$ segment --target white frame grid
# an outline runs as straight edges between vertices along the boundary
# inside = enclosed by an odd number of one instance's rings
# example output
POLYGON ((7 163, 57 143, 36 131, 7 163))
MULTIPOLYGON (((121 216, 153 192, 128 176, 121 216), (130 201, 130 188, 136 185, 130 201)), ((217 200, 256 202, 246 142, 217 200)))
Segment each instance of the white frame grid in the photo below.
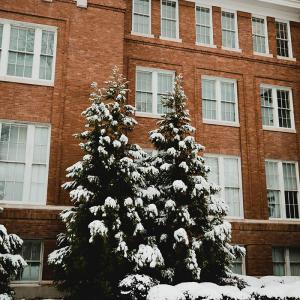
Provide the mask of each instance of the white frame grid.
POLYGON ((12 284, 18 285, 19 283, 20 285, 25 284, 34 283, 38 283, 42 281, 43 266, 44 250, 44 244, 43 240, 25 239, 23 240, 26 241, 30 241, 28 242, 35 241, 39 241, 41 243, 40 254, 40 264, 39 277, 37 281, 33 281, 19 280, 14 280, 13 279, 12 284))
POLYGON ((134 35, 146 37, 150 37, 152 38, 155 36, 151 33, 152 27, 152 0, 149 0, 149 23, 148 34, 141 33, 134 31, 134 17, 135 13, 134 8, 135 10, 134 2, 136 1, 132 0, 132 27, 131 34, 134 35))
POLYGON ((195 10, 195 19, 196 29, 197 31, 197 26, 201 25, 197 23, 197 7, 204 8, 205 8, 209 9, 210 17, 210 44, 202 43, 197 42, 197 34, 196 37, 196 45, 201 46, 207 47, 216 48, 216 45, 214 45, 213 27, 213 19, 212 6, 204 4, 198 1, 196 1, 195 10))
MULTIPOLYGON (((277 159, 265 159, 265 168, 266 180, 267 182, 266 166, 266 162, 268 162, 277 163, 277 167, 279 184, 279 194, 280 214, 280 218, 271 217, 269 216, 270 221, 271 220, 282 220, 295 221, 299 221, 300 219, 300 194, 299 190, 300 186, 299 175, 299 169, 298 162, 296 161, 276 160, 277 159), (286 217, 285 196, 284 178, 283 171, 283 163, 295 164, 296 176, 298 192, 297 194, 298 206, 299 218, 288 218, 286 217)), ((268 192, 267 186, 266 184, 266 188, 268 192)), ((268 199, 266 199, 267 201, 268 203, 268 199)))
POLYGON ((276 18, 275 21, 275 32, 276 50, 276 54, 278 59, 289 60, 295 61, 297 60, 293 57, 292 42, 291 37, 290 22, 287 20, 280 19, 276 18), (277 33, 276 24, 277 22, 281 23, 285 23, 287 24, 288 44, 289 50, 288 48, 289 56, 287 57, 283 56, 279 56, 277 53, 277 33))
MULTIPOLYGON (((272 249, 275 248, 279 249, 283 249, 284 253, 284 274, 285 272, 284 276, 293 276, 291 275, 290 262, 290 253, 289 253, 291 248, 295 248, 299 250, 300 252, 300 247, 289 247, 277 246, 273 246, 272 249)), ((277 263, 273 261, 273 255, 272 257, 272 263, 277 263)), ((274 275, 274 268, 273 271, 273 275, 276 276, 278 275, 274 275)))
POLYGON ((202 115, 203 123, 217 125, 222 125, 238 127, 240 126, 239 121, 239 104, 238 97, 237 84, 237 80, 235 79, 205 75, 201 75, 201 92, 202 90, 202 80, 214 80, 215 82, 216 104, 216 119, 205 119, 203 115, 203 108, 202 103, 203 99, 202 98, 202 93, 201 95, 201 99, 202 115), (225 82, 232 83, 234 84, 235 102, 235 115, 236 119, 234 122, 228 121, 223 121, 222 119, 221 100, 221 82, 225 82))
POLYGON ((173 84, 174 84, 175 76, 175 71, 167 70, 163 69, 144 67, 138 66, 136 67, 135 78, 135 94, 136 96, 137 77, 138 71, 151 72, 152 76, 152 113, 146 112, 141 112, 136 110, 136 116, 150 117, 155 118, 159 118, 164 114, 160 114, 157 112, 158 94, 158 84, 157 86, 158 80, 158 74, 161 73, 172 75, 173 84))
MULTIPOLYGON (((0 119, 0 134, 1 136, 2 123, 11 124, 22 125, 27 126, 26 152, 25 162, 23 163, 25 167, 24 176, 22 196, 22 201, 10 200, 0 200, 0 204, 19 204, 42 205, 46 205, 47 200, 48 178, 49 168, 50 152, 51 130, 51 124, 34 123, 0 119), (31 183, 32 165, 46 165, 45 174, 45 178, 44 197, 40 201, 32 202, 28 199, 30 198, 31 183), (33 163, 34 139, 35 127, 43 127, 48 129, 48 135, 47 156, 45 164, 37 163, 33 163)), ((8 163, 14 163, 14 161, 1 160, 1 162, 8 163)))
POLYGON ((235 48, 234 48, 223 46, 223 42, 222 45, 222 49, 225 50, 233 51, 238 52, 242 52, 242 51, 239 46, 239 37, 238 22, 237 18, 238 18, 236 10, 229 9, 222 7, 221 10, 221 39, 223 35, 222 13, 224 12, 226 13, 230 13, 234 14, 235 32, 235 48))
POLYGON ((238 173, 239 187, 239 197, 240 211, 239 216, 233 216, 229 215, 225 218, 232 219, 244 219, 243 195, 243 188, 242 175, 241 162, 241 158, 238 156, 229 155, 217 154, 209 153, 205 153, 204 158, 205 159, 206 157, 210 158, 214 158, 218 159, 218 163, 219 175, 218 173, 219 182, 218 186, 220 187, 220 197, 225 200, 225 187, 224 158, 226 159, 227 158, 236 159, 238 163, 238 169, 239 175, 238 173))
POLYGON ((295 125, 294 112, 293 97, 292 88, 283 86, 266 84, 260 84, 260 96, 259 98, 261 110, 261 116, 262 118, 262 114, 261 93, 261 88, 272 89, 272 100, 273 106, 272 106, 274 114, 273 113, 274 120, 274 124, 273 126, 269 125, 264 125, 262 124, 264 130, 275 131, 291 132, 294 133, 296 132, 295 125), (279 125, 278 107, 277 96, 277 90, 282 90, 287 91, 289 92, 290 110, 291 128, 281 127, 279 125))
POLYGON ((252 39, 254 34, 253 29, 253 18, 262 19, 264 20, 264 24, 265 24, 264 28, 265 33, 264 38, 265 36, 265 46, 266 52, 264 53, 260 52, 256 52, 254 49, 254 42, 253 45, 253 54, 256 55, 271 57, 273 57, 273 56, 269 51, 269 45, 268 28, 267 20, 266 16, 264 16, 252 14, 251 18, 252 32, 252 39))
POLYGON ((182 39, 179 38, 179 21, 179 1, 177 0, 166 0, 168 1, 175 2, 176 4, 176 38, 168 37, 163 36, 162 33, 162 29, 161 31, 162 25, 162 1, 164 0, 160 0, 160 34, 159 38, 163 40, 173 41, 178 42, 182 42, 182 39))
POLYGON ((22 22, 13 20, 3 19, 0 18, 0 24, 3 24, 2 48, 0 62, 0 81, 5 81, 22 83, 39 85, 52 86, 54 85, 55 75, 56 56, 57 40, 57 27, 45 25, 34 23, 22 22), (21 27, 34 29, 35 31, 34 48, 33 55, 32 78, 7 75, 7 71, 9 50, 10 40, 11 26, 17 26, 21 27), (42 32, 43 30, 50 31, 54 32, 53 60, 52 63, 52 79, 48 80, 40 79, 39 76, 40 58, 41 54, 42 32))

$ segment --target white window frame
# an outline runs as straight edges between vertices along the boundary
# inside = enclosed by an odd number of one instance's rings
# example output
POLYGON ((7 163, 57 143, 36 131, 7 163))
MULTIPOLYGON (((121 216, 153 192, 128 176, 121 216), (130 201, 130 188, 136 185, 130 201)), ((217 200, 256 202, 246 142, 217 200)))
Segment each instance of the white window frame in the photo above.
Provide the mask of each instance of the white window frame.
POLYGON ((238 52, 242 52, 242 49, 240 49, 239 44, 239 35, 238 24, 238 20, 237 11, 235 10, 225 8, 221 8, 221 39, 223 34, 222 16, 222 12, 226 12, 235 14, 234 15, 235 21, 235 42, 236 46, 235 48, 227 47, 222 45, 222 49, 225 50, 238 52))
POLYGON ((209 9, 210 13, 210 44, 202 43, 197 42, 197 35, 196 38, 196 45, 206 47, 214 48, 218 47, 214 44, 213 25, 213 19, 212 6, 204 4, 198 1, 196 1, 195 10, 195 17, 196 29, 197 27, 197 19, 196 15, 197 11, 197 7, 204 8, 205 8, 209 9))
POLYGON ((172 75, 173 79, 173 84, 175 80, 175 71, 168 70, 155 68, 143 67, 138 66, 136 67, 135 78, 135 93, 136 91, 137 77, 138 71, 140 71, 151 72, 152 76, 152 113, 145 112, 141 112, 136 110, 135 115, 137 116, 155 118, 161 118, 162 114, 157 113, 157 109, 158 97, 157 98, 158 92, 158 84, 157 86, 158 78, 158 73, 162 73, 170 75, 172 75))
MULTIPOLYGON (((300 218, 300 186, 299 173, 299 169, 298 162, 296 161, 279 160, 273 159, 266 159, 264 163, 269 162, 277 163, 278 176, 279 182, 279 187, 280 195, 279 193, 280 209, 280 213, 281 217, 279 218, 269 217, 269 220, 282 220, 294 222, 293 221, 299 222, 300 218), (285 197, 284 177, 283 172, 283 163, 286 163, 295 164, 296 173, 296 177, 298 192, 297 197, 298 195, 298 202, 299 218, 286 218, 285 197)), ((266 172, 266 167, 265 169, 265 174, 266 172)), ((265 175, 266 179, 267 181, 267 177, 265 175)))
MULTIPOLYGON (((51 130, 51 125, 43 123, 34 123, 11 120, 0 119, 0 123, 14 124, 19 125, 23 125, 27 126, 26 154, 25 160, 23 164, 25 165, 23 186, 22 199, 21 201, 11 200, 0 200, 0 204, 8 204, 6 205, 15 204, 23 204, 38 205, 38 206, 42 205, 46 205, 47 199, 48 182, 49 168, 50 152, 51 130), (32 202, 29 200, 30 196, 31 178, 32 170, 33 162, 34 140, 35 127, 48 127, 48 140, 47 155, 47 159, 45 163, 46 167, 45 174, 46 172, 45 181, 45 191, 44 196, 41 200, 36 202, 32 202)), ((1 160, 1 162, 8 163, 15 163, 12 161, 1 160)), ((1 135, 2 124, 0 127, 0 133, 1 135)))
POLYGON ((44 244, 43 240, 26 239, 22 239, 25 241, 39 241, 41 243, 40 258, 40 264, 39 277, 37 281, 33 281, 19 280, 13 280, 12 283, 14 286, 26 284, 34 283, 38 283, 42 281, 43 266, 44 250, 44 244))
MULTIPOLYGON (((284 272, 285 272, 284 276, 293 276, 291 275, 290 262, 290 248, 295 248, 299 249, 300 251, 300 248, 296 246, 294 247, 293 246, 289 247, 278 246, 274 246, 271 248, 279 248, 283 249, 284 253, 284 272)), ((272 258, 272 264, 273 262, 273 256, 272 258)), ((274 275, 274 274, 272 275, 277 276, 279 275, 274 275)))
POLYGON ((0 24, 3 24, 3 29, 2 48, 0 62, 0 81, 4 81, 21 83, 38 85, 49 86, 53 86, 55 78, 56 51, 57 45, 57 27, 53 26, 44 25, 35 23, 22 22, 13 20, 4 19, 0 18, 0 24), (18 26, 27 28, 31 28, 35 30, 34 48, 33 57, 32 76, 31 78, 7 75, 7 71, 9 51, 10 37, 11 30, 11 26, 18 26), (41 52, 42 32, 43 30, 50 31, 54 32, 53 58, 52 67, 52 79, 50 80, 40 79, 39 76, 40 60, 41 52))
POLYGON ((268 57, 273 57, 273 56, 271 53, 270 55, 269 44, 268 30, 267 17, 265 16, 260 15, 252 14, 251 18, 252 32, 252 38, 254 34, 253 29, 253 18, 263 19, 264 20, 265 28, 265 44, 266 52, 264 53, 262 53, 254 51, 254 42, 253 45, 253 54, 256 55, 268 57))
MULTIPOLYGON (((264 130, 273 131, 280 131, 285 132, 296 133, 295 124, 294 112, 293 97, 292 88, 283 86, 276 85, 262 84, 261 83, 260 88, 261 91, 261 88, 272 89, 272 95, 274 118, 274 126, 266 125, 262 125, 262 126, 264 130), (278 105, 277 100, 277 89, 287 91, 289 92, 289 98, 291 110, 290 111, 291 124, 291 128, 289 128, 279 127, 278 105)), ((260 97, 261 116, 262 118, 262 110, 261 99, 260 97)))
POLYGON ((154 38, 154 36, 151 32, 152 28, 152 0, 149 0, 149 23, 148 34, 141 33, 137 32, 134 31, 134 17, 135 13, 134 0, 132 0, 132 29, 131 34, 134 35, 145 37, 149 37, 154 38))
MULTIPOLYGON (((229 78, 212 76, 205 75, 201 75, 201 91, 202 89, 202 80, 205 79, 209 80, 213 80, 215 81, 216 103, 216 116, 217 116, 216 120, 210 119, 205 119, 204 117, 203 110, 203 106, 201 106, 202 108, 202 115, 203 123, 207 124, 229 126, 238 127, 240 126, 239 121, 239 105, 238 96, 237 85, 237 81, 238 80, 229 78), (234 90, 236 102, 235 103, 235 111, 236 119, 234 122, 221 120, 222 113, 221 108, 221 82, 225 82, 234 83, 234 90)), ((202 103, 202 93, 201 95, 201 105, 202 103)))
POLYGON ((238 156, 229 155, 217 154, 209 153, 205 153, 204 158, 205 160, 205 157, 217 158, 218 160, 219 173, 218 175, 219 179, 219 183, 218 185, 220 188, 220 197, 225 200, 225 188, 224 163, 224 159, 228 158, 237 159, 238 163, 238 172, 239 172, 238 176, 239 184, 240 182, 239 189, 240 213, 239 216, 231 216, 229 215, 224 218, 231 220, 232 219, 244 219, 243 195, 243 184, 242 177, 241 158, 238 156))
POLYGON ((290 21, 276 18, 275 21, 275 32, 276 50, 276 54, 278 59, 287 60, 296 61, 296 58, 293 57, 292 42, 291 38, 290 21), (277 55, 277 37, 276 24, 277 22, 284 23, 288 24, 287 25, 288 37, 289 56, 287 57, 277 55))
POLYGON ((182 42, 182 39, 179 38, 179 1, 177 0, 168 0, 176 3, 176 38, 173 38, 162 36, 161 28, 162 22, 162 1, 164 0, 160 0, 160 34, 159 38, 163 40, 178 42, 182 42))

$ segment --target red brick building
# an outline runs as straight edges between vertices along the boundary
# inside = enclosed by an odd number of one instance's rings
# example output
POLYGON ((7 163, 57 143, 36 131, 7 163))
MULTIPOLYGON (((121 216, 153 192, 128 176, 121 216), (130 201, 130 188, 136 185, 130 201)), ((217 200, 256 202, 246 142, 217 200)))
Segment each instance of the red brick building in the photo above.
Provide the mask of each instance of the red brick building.
POLYGON ((197 128, 196 140, 206 146, 206 159, 212 170, 211 176, 222 188, 221 193, 228 204, 234 242, 245 246, 248 251, 244 262, 236 262, 235 270, 250 275, 300 275, 300 188, 299 177, 300 141, 300 0, 252 0, 248 1, 228 0, 123 0, 0 0, 0 205, 5 208, 0 221, 25 240, 24 255, 29 264, 16 286, 37 287, 51 281, 51 273, 46 262, 48 253, 54 249, 56 236, 63 228, 58 217, 59 211, 70 204, 68 197, 60 188, 65 179, 65 169, 81 158, 81 152, 72 134, 82 130, 84 121, 79 115, 88 104, 89 85, 93 81, 101 83, 109 76, 112 66, 118 65, 130 82, 129 102, 137 107, 136 116, 139 124, 130 138, 145 148, 151 148, 148 138, 148 130, 153 129, 162 111, 160 97, 170 90, 175 73, 182 73, 193 125, 197 128))

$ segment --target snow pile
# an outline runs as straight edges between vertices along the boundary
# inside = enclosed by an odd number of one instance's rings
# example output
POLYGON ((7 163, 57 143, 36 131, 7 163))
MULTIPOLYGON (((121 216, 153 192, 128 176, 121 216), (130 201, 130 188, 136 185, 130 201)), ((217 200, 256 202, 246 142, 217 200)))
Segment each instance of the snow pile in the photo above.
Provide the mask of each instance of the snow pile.
POLYGON ((158 285, 151 288, 146 299, 149 300, 186 300, 186 298, 184 294, 179 290, 175 287, 167 285, 161 284, 163 285, 158 285))

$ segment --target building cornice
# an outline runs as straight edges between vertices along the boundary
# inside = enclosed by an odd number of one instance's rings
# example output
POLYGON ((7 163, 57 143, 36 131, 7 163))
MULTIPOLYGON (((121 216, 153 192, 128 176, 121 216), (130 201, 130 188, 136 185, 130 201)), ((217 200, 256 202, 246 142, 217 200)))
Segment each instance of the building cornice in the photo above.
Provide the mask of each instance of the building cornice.
POLYGON ((259 0, 257 1, 268 3, 282 6, 286 7, 297 8, 295 9, 300 9, 300 1, 298 0, 259 0))

